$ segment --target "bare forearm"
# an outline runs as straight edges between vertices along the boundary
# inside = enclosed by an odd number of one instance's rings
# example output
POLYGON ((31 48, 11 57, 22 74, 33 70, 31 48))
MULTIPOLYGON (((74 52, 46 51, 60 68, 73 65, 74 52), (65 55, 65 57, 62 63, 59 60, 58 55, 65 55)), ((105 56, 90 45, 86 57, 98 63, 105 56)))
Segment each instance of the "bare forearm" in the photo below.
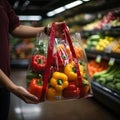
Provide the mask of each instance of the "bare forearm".
POLYGON ((35 104, 39 102, 39 99, 35 96, 31 94, 24 88, 20 86, 15 85, 4 73, 0 68, 0 84, 1 84, 9 90, 10 90, 10 92, 14 93, 14 94, 23 100, 27 103, 32 103, 33 104, 34 103, 35 104))
POLYGON ((29 26, 21 25, 19 26, 13 30, 12 35, 16 37, 28 38, 27 37, 29 38, 30 37, 36 37, 37 33, 42 32, 44 32, 44 27, 35 27, 29 26))
POLYGON ((4 73, 0 68, 0 86, 1 84, 4 88, 5 87, 12 92, 13 92, 16 87, 16 86, 4 73))

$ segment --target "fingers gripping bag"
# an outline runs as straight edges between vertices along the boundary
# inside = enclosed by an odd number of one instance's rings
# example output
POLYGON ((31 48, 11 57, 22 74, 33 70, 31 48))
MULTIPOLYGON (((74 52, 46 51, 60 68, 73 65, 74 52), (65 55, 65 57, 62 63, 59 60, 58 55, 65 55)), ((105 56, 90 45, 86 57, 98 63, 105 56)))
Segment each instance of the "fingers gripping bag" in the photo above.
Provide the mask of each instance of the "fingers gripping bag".
POLYGON ((91 96, 91 87, 89 75, 87 67, 87 59, 82 44, 79 33, 73 34, 75 35, 70 35, 70 34, 66 25, 67 24, 63 24, 63 36, 60 38, 56 38, 55 35, 56 30, 55 29, 55 23, 53 23, 51 28, 51 32, 49 38, 45 35, 41 34, 38 40, 36 40, 31 59, 29 65, 28 71, 26 76, 28 91, 38 97, 40 101, 47 101, 45 100, 51 101, 55 101, 72 99, 76 99, 80 98, 85 97, 85 98, 91 96))

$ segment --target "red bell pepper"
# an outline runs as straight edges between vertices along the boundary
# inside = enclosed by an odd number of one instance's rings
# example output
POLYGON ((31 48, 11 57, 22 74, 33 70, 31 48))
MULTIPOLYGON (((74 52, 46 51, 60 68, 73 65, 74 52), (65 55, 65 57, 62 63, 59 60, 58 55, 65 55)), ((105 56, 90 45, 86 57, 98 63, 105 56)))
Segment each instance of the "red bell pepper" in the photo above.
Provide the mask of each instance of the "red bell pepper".
POLYGON ((70 82, 68 87, 63 90, 63 97, 66 98, 78 98, 80 95, 80 88, 76 86, 75 82, 70 82))
POLYGON ((40 72, 45 69, 47 61, 45 56, 37 54, 32 56, 31 65, 31 69, 34 71, 39 73, 40 72))
POLYGON ((30 83, 29 86, 28 91, 32 94, 34 95, 40 99, 42 91, 43 86, 42 85, 42 80, 37 78, 33 78, 30 83))
POLYGON ((54 52, 53 59, 53 64, 58 64, 60 66, 66 66, 64 65, 68 64, 69 60, 69 58, 66 52, 64 51, 66 50, 61 50, 63 49, 59 50, 55 53, 54 52))

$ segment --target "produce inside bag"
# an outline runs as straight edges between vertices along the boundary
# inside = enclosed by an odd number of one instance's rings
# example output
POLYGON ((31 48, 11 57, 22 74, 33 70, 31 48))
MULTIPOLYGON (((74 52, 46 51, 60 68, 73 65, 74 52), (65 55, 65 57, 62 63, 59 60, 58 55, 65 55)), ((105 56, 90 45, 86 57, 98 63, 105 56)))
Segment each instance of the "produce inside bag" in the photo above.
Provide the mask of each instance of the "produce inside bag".
POLYGON ((64 33, 64 37, 62 38, 55 38, 55 23, 53 23, 51 33, 49 38, 42 34, 40 35, 39 40, 36 41, 34 49, 32 55, 29 67, 26 78, 27 79, 28 91, 33 94, 37 96, 40 100, 41 101, 49 100, 50 101, 64 100, 71 99, 75 99, 83 97, 88 97, 91 93, 91 89, 90 80, 87 67, 87 61, 86 57, 82 44, 79 33, 73 34, 75 35, 70 36, 66 26, 65 24, 63 29, 64 33))

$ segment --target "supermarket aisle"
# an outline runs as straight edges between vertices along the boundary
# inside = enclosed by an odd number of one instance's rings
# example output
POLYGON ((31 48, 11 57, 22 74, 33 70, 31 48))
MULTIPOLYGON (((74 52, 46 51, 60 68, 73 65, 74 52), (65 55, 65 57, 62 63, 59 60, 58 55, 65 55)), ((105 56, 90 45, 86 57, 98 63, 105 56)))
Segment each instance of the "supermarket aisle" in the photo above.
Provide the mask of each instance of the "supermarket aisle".
MULTIPOLYGON (((92 98, 86 99, 73 100, 56 102, 46 102, 35 105, 32 105, 24 103, 24 102, 12 94, 11 97, 11 105, 10 109, 9 120, 102 120, 119 120, 118 116, 113 113, 113 112, 109 110, 99 103, 92 98)), ((15 83, 21 85, 25 86, 25 80, 26 70, 24 69, 25 70, 14 69, 11 76, 15 83)))

